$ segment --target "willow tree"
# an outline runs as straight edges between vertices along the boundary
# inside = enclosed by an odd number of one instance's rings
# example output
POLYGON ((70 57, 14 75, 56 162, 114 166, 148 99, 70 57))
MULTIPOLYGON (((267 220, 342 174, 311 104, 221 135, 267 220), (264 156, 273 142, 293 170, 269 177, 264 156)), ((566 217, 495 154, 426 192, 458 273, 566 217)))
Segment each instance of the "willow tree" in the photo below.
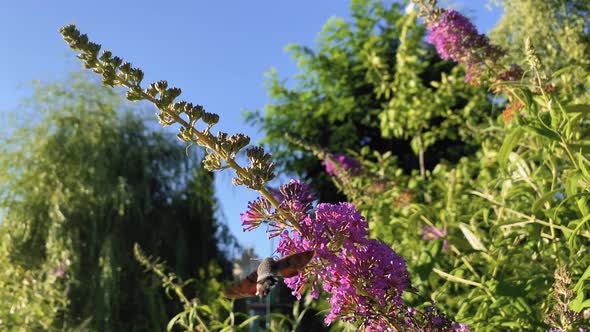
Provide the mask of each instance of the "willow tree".
POLYGON ((130 108, 118 94, 82 77, 63 83, 37 84, 33 98, 17 113, 15 126, 2 141, 0 156, 0 179, 3 184, 0 194, 0 206, 2 210, 0 269, 0 297, 9 301, 0 301, 0 328, 12 330, 45 330, 87 326, 91 330, 112 331, 164 330, 169 318, 180 309, 159 288, 158 282, 147 275, 133 258, 132 247, 137 242, 148 252, 159 255, 184 279, 209 273, 209 265, 216 262, 227 270, 227 261, 219 250, 216 235, 220 227, 214 216, 215 203, 212 186, 212 174, 200 168, 197 149, 187 152, 169 135, 151 130, 149 123, 130 108))

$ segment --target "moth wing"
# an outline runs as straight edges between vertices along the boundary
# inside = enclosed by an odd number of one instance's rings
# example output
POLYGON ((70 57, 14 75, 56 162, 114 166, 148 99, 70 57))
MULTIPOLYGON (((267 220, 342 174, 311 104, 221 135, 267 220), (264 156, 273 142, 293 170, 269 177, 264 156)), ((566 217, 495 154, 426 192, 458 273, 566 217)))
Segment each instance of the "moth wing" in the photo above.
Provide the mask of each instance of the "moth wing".
POLYGON ((280 259, 276 261, 278 271, 281 276, 285 278, 292 277, 298 274, 300 270, 304 268, 314 256, 314 250, 300 252, 280 259))
POLYGON ((238 299, 248 297, 256 296, 256 292, 257 278, 258 276, 256 270, 250 274, 244 279, 234 284, 225 290, 224 294, 226 298, 231 299, 238 299))

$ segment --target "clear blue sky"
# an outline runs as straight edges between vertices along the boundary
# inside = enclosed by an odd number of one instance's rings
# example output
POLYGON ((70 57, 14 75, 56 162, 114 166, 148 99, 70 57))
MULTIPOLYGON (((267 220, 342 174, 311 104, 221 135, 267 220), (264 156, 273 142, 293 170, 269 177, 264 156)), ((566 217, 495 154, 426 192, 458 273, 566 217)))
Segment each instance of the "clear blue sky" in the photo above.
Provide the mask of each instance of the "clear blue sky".
MULTIPOLYGON (((262 133, 244 123, 242 114, 245 109, 260 109, 269 101, 264 88, 264 73, 273 66, 283 78, 292 77, 297 68, 283 48, 289 43, 312 45, 323 24, 332 16, 347 17, 349 3, 343 0, 255 1, 215 1, 211 0, 161 1, 115 1, 111 0, 91 1, 75 0, 61 1, 21 0, 0 2, 0 40, 4 44, 0 55, 0 123, 5 121, 7 111, 13 110, 22 98, 30 95, 29 82, 35 79, 46 81, 64 79, 71 72, 80 70, 81 66, 58 33, 59 27, 74 22, 82 32, 89 34, 90 38, 143 69, 146 75, 144 82, 165 79, 172 85, 182 88, 184 99, 204 105, 207 110, 220 114, 220 124, 215 128, 231 133, 242 132, 251 136, 254 143, 262 137, 262 133)), ((222 218, 245 247, 254 247, 259 256, 271 255, 271 248, 263 229, 247 233, 242 233, 239 214, 245 210, 248 201, 256 198, 255 193, 242 187, 234 187, 231 183, 231 172, 216 173, 216 191, 220 204, 222 218)), ((481 31, 487 31, 493 26, 501 13, 498 7, 491 11, 483 7, 490 0, 441 1, 472 17, 481 31)))

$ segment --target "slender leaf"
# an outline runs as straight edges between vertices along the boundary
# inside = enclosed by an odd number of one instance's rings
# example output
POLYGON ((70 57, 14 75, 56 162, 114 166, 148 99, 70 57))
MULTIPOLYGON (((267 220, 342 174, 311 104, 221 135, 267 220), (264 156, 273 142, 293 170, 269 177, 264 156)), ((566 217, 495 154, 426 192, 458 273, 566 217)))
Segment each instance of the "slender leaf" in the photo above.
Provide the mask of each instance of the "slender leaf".
POLYGON ((518 145, 524 133, 523 127, 517 127, 506 137, 498 153, 498 161, 501 168, 505 169, 506 167, 509 155, 513 148, 518 145))
POLYGON ((564 110, 568 113, 590 113, 590 105, 580 104, 576 104, 572 105, 569 105, 564 107, 564 110))
POLYGON ((486 251, 485 247, 476 235, 472 232, 471 231, 466 224, 460 222, 459 227, 460 229, 463 233, 465 237, 472 247, 474 249, 480 251, 486 251))

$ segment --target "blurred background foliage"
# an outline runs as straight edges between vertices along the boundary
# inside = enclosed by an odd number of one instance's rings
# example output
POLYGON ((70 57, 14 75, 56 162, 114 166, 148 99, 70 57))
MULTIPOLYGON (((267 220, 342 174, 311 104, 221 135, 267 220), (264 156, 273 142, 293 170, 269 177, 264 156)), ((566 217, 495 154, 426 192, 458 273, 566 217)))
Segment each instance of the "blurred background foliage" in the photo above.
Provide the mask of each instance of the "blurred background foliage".
MULTIPOLYGON (((213 196, 212 174, 200 168, 198 149, 187 151, 170 135, 155 131, 137 107, 131 108, 116 91, 103 87, 83 75, 74 75, 70 81, 49 83, 36 83, 34 96, 17 111, 22 122, 14 124, 14 129, 9 137, 3 137, 0 146, 0 179, 3 184, 0 199, 3 220, 0 226, 1 241, 0 296, 0 329, 20 331, 49 330, 65 330, 77 327, 97 331, 162 331, 169 320, 182 306, 166 297, 157 280, 146 274, 133 257, 132 246, 136 242, 149 252, 156 253, 172 267, 178 276, 208 278, 209 265, 217 266, 217 273, 227 277, 231 271, 228 259, 219 249, 220 239, 230 240, 225 229, 215 218, 216 203, 213 196)), ((204 287, 194 282, 193 288, 204 287)))
POLYGON ((576 69, 562 75, 561 79, 565 80, 563 88, 567 89, 569 97, 585 103, 589 102, 587 93, 590 76, 590 40, 589 27, 590 3, 586 0, 548 0, 544 1, 526 0, 502 0, 498 1, 506 9, 495 28, 491 31, 490 36, 493 42, 508 50, 507 58, 509 62, 518 63, 525 55, 524 44, 526 39, 530 38, 543 64, 543 73, 549 74, 568 66, 572 66, 576 69))

